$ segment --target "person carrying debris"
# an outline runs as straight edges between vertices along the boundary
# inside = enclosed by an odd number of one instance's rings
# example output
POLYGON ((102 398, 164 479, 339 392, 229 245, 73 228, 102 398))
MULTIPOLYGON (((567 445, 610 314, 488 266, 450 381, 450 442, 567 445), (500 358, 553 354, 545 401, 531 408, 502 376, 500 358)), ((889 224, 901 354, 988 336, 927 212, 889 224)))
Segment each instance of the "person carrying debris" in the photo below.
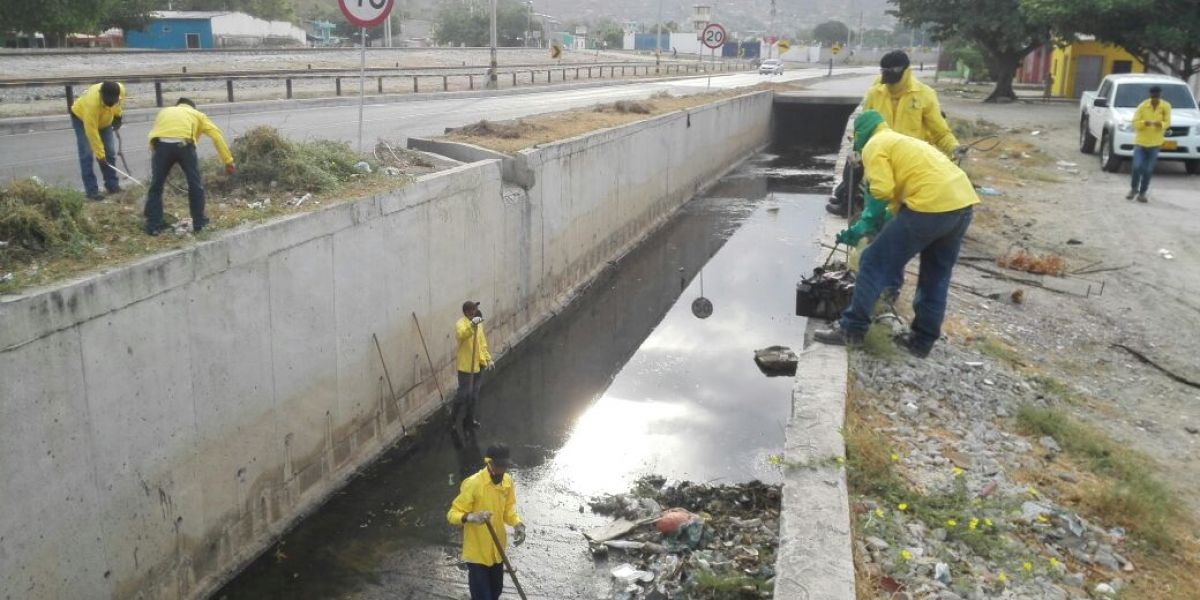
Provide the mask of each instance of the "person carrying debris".
POLYGON ((889 211, 895 215, 863 253, 851 303, 833 327, 815 332, 814 339, 827 344, 860 345, 871 323, 871 311, 883 291, 902 282, 905 266, 912 257, 920 255, 920 266, 913 305, 915 316, 904 344, 912 355, 925 358, 940 335, 949 285, 962 241, 972 219, 973 207, 979 200, 966 174, 938 149, 925 142, 893 131, 877 111, 864 111, 854 121, 854 149, 863 153, 868 195, 887 202, 889 211))
POLYGON ((196 148, 202 134, 210 136, 228 175, 236 173, 233 157, 219 128, 203 113, 197 110, 193 101, 187 98, 180 98, 175 106, 162 109, 158 114, 149 136, 152 153, 151 162, 152 176, 144 209, 146 233, 153 236, 168 228, 163 221, 162 197, 164 184, 173 166, 179 164, 188 183, 189 206, 193 233, 200 233, 209 222, 205 216, 205 196, 196 148))
MULTIPOLYGON (((954 135, 941 111, 936 91, 914 77, 910 68, 909 58, 905 52, 898 50, 885 54, 880 61, 881 76, 869 89, 862 102, 862 111, 872 110, 880 113, 893 131, 929 142, 949 156, 965 151, 954 135)), ((848 160, 843 177, 826 207, 827 211, 836 215, 846 216, 846 199, 853 194, 856 208, 861 204, 861 197, 848 186, 853 169, 853 181, 862 181, 862 167, 848 160)))
POLYGON ((110 80, 89 87, 71 106, 70 115, 77 142, 77 151, 85 192, 88 199, 99 202, 102 198, 92 165, 92 160, 98 161, 106 191, 111 194, 121 192, 117 173, 113 167, 116 155, 114 148, 114 131, 121 128, 125 90, 124 85, 110 80))
POLYGON ((510 466, 510 450, 505 444, 493 444, 485 453, 483 469, 463 480, 458 496, 454 499, 447 514, 448 523, 463 528, 463 541, 462 560, 467 564, 469 589, 471 600, 498 600, 503 590, 504 572, 502 552, 508 543, 505 525, 513 527, 514 546, 522 546, 526 537, 526 527, 516 512, 516 496, 513 481, 507 471, 510 466), (494 541, 488 523, 497 536, 494 541))
POLYGON ((475 410, 482 381, 482 370, 494 368, 483 326, 483 316, 477 301, 465 301, 462 306, 462 315, 455 324, 455 335, 457 342, 456 363, 458 378, 458 386, 451 418, 452 426, 457 426, 459 413, 465 411, 462 422, 463 429, 477 428, 480 424, 475 419, 475 410))
POLYGON ((1165 140, 1165 133, 1170 127, 1172 105, 1161 99, 1162 88, 1156 85, 1149 88, 1149 97, 1136 107, 1132 122, 1135 133, 1135 143, 1131 171, 1131 188, 1125 199, 1132 200, 1136 196, 1137 201, 1143 203, 1148 202, 1147 192, 1160 150, 1165 140))

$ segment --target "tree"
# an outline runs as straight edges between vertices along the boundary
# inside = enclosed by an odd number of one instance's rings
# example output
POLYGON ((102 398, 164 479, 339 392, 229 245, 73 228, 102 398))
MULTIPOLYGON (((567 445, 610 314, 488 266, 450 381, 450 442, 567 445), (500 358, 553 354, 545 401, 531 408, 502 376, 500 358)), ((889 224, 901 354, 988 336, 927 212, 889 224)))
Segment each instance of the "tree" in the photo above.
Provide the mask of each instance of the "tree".
POLYGON ((836 42, 837 43, 848 42, 849 28, 843 23, 839 21, 827 21, 816 26, 812 33, 812 37, 818 41, 826 45, 831 45, 836 42))
POLYGON ((1072 40, 1079 34, 1091 35, 1100 41, 1120 46, 1143 60, 1149 69, 1163 69, 1185 80, 1200 72, 1200 3, 1191 0, 1022 0, 1023 7, 1034 17, 1050 24, 1057 39, 1072 40))
POLYGON ((157 0, 45 0, 41 2, 31 2, 27 0, 0 0, 0 13, 3 17, 0 30, 20 31, 29 34, 39 32, 45 35, 47 46, 54 47, 65 45, 66 35, 73 33, 97 33, 111 27, 134 28, 144 26, 148 19, 149 13, 157 7, 157 0))
MULTIPOLYGON (((482 47, 490 45, 490 9, 488 3, 480 0, 472 0, 466 3, 445 3, 435 18, 435 39, 440 44, 462 45, 474 47, 482 47)), ((535 20, 531 24, 528 6, 514 0, 499 0, 497 7, 497 45, 502 46, 523 46, 527 28, 541 32, 541 24, 535 20)))
POLYGON ((593 35, 597 37, 609 48, 621 49, 624 44, 624 30, 621 25, 610 19, 603 19, 590 29, 593 35))
POLYGON ((1035 49, 1049 41, 1049 26, 1026 12, 1021 5, 1021 0, 889 0, 896 8, 892 13, 908 26, 927 26, 936 40, 943 41, 956 37, 972 42, 983 52, 985 63, 996 81, 994 89, 984 102, 1010 101, 1017 99, 1012 83, 1023 58, 1035 49))

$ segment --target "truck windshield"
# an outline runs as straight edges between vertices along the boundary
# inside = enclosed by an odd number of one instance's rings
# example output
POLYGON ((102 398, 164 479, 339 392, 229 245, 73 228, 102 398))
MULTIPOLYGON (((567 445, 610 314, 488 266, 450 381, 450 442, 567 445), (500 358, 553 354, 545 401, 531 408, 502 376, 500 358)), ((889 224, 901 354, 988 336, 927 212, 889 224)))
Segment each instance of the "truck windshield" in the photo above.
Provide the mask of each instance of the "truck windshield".
MULTIPOLYGON (((1117 89, 1114 107, 1135 107, 1149 97, 1149 89, 1157 84, 1147 83, 1122 83, 1117 89)), ((1196 109, 1196 103, 1188 87, 1182 84, 1158 84, 1162 89, 1162 98, 1175 109, 1196 109)))

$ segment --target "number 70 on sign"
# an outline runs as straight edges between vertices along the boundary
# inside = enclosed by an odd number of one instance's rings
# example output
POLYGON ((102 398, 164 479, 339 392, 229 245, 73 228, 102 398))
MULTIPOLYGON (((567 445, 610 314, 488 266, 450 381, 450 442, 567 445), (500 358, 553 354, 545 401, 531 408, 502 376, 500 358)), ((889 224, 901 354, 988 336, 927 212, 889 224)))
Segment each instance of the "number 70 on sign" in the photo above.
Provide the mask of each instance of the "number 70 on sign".
POLYGON ((358 27, 368 28, 377 26, 387 19, 394 5, 394 0, 338 0, 340 10, 351 24, 358 27))

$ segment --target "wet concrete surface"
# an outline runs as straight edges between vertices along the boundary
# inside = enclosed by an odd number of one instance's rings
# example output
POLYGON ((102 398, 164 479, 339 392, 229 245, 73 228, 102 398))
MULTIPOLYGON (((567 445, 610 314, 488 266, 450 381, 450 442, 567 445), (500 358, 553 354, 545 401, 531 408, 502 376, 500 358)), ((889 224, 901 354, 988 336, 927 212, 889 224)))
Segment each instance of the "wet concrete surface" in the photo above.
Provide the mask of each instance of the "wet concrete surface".
MULTIPOLYGON (((564 311, 506 355, 484 381, 478 413, 484 427, 466 439, 451 434, 446 419, 438 417, 383 456, 214 596, 227 599, 388 598, 466 598, 465 571, 458 562, 460 531, 446 523, 445 514, 462 478, 482 468, 481 450, 497 440, 512 446, 519 513, 529 526, 529 542, 510 553, 528 597, 560 600, 606 597, 612 564, 592 559, 580 530, 608 522, 586 508, 588 497, 625 491, 639 477, 653 473, 677 480, 729 483, 758 479, 775 483, 781 476, 768 457, 781 451, 790 408, 791 377, 766 377, 753 362, 753 350, 770 345, 802 346, 804 319, 794 316, 794 285, 817 253, 815 238, 833 168, 833 149, 783 148, 759 155, 681 209, 668 223, 610 269, 564 311), (696 318, 691 305, 701 294, 713 304, 712 316, 696 318)), ((508 582, 505 597, 517 597, 508 582)))

